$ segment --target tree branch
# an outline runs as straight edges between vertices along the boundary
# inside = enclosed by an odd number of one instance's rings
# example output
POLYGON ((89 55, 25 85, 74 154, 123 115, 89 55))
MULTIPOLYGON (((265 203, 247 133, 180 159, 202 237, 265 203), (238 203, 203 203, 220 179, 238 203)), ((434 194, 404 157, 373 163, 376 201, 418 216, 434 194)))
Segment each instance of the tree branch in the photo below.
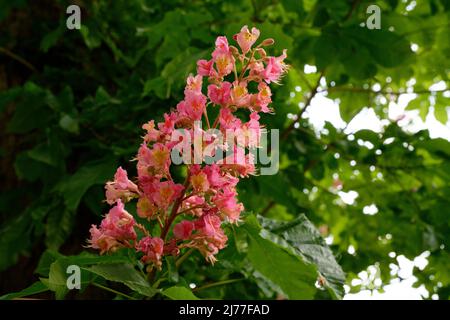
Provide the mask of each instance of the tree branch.
POLYGON ((1 52, 20 63, 29 69, 34 72, 37 72, 37 69, 30 63, 24 59, 7 49, 3 47, 0 47, 0 52, 1 52))

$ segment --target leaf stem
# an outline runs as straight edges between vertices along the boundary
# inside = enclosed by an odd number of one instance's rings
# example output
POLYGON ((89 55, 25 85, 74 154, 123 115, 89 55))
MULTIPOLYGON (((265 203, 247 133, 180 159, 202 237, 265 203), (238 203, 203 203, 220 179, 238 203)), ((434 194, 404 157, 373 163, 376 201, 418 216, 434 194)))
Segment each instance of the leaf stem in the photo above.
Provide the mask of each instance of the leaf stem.
POLYGON ((187 251, 181 256, 176 260, 175 264, 178 269, 180 265, 186 260, 188 256, 194 252, 194 250, 195 249, 191 248, 187 251))
POLYGON ((5 48, 4 47, 0 47, 0 52, 3 53, 13 59, 20 63, 29 69, 34 72, 37 72, 37 70, 32 64, 16 54, 5 48))
POLYGON ((195 291, 195 292, 209 288, 219 286, 233 283, 245 280, 245 278, 241 278, 237 279, 230 279, 216 282, 207 284, 200 287, 195 288, 191 291, 195 291))
POLYGON ((91 284, 93 285, 104 290, 111 292, 124 297, 131 300, 137 300, 137 299, 121 292, 115 290, 105 286, 99 284, 94 282, 94 283, 91 284))
POLYGON ((248 61, 244 67, 243 68, 239 77, 238 81, 240 82, 242 79, 246 71, 254 56, 255 50, 253 49, 251 53, 251 55, 248 61))

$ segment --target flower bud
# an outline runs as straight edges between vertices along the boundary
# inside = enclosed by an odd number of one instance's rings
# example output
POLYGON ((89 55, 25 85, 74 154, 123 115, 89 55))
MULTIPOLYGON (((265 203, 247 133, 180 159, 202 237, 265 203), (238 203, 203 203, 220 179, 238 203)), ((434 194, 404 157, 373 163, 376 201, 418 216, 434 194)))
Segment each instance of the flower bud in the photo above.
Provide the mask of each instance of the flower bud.
POLYGON ((275 43, 274 39, 270 38, 269 38, 267 39, 266 39, 263 41, 262 42, 260 45, 261 46, 270 46, 274 44, 275 43))

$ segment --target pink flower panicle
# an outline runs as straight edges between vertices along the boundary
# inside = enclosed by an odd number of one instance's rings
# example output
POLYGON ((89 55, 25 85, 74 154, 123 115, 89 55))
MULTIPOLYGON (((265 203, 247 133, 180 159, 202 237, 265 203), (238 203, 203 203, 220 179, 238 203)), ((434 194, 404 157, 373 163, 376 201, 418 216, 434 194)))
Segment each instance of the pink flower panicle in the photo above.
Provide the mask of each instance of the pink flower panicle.
POLYGON ((119 166, 113 180, 106 183, 106 203, 114 205, 98 227, 93 225, 90 230, 89 247, 100 250, 101 255, 125 247, 132 247, 142 255, 142 262, 148 265, 150 270, 154 267, 161 269, 163 255, 179 255, 182 248, 195 248, 211 263, 217 261, 216 254, 226 246, 227 240, 223 227, 227 223, 238 223, 244 207, 238 200, 236 187, 240 179, 256 173, 253 155, 245 150, 259 147, 262 127, 259 121, 259 113, 271 113, 272 94, 269 85, 273 82, 277 83, 286 71, 286 50, 278 57, 268 56, 263 47, 273 44, 273 39, 266 39, 254 48, 261 32, 257 29, 245 26, 233 37, 240 49, 229 44, 225 36, 218 37, 210 60, 198 60, 197 65, 197 75, 188 76, 183 98, 171 112, 164 115, 164 121, 156 124, 152 119, 142 126, 145 133, 136 157, 138 175, 134 183, 129 179, 126 171, 119 166), (184 183, 175 182, 170 173, 172 151, 178 151, 178 141, 172 141, 173 132, 181 128, 193 138, 199 130, 204 136, 203 146, 211 150, 204 154, 192 154, 201 157, 202 164, 188 164, 187 176, 184 183), (138 224, 133 216, 125 210, 125 204, 137 198, 136 210, 139 217, 159 226, 160 233, 152 236, 142 224, 138 224), (195 124, 196 120, 206 122, 208 129, 216 129, 226 135, 232 132, 237 139, 237 145, 229 146, 227 142, 219 142, 214 135, 209 135, 195 124), (233 151, 230 155, 212 164, 203 164, 206 156, 214 156, 217 150, 233 151), (248 121, 243 121, 234 114, 238 109, 247 109, 250 113, 248 121), (217 119, 208 119, 208 111, 212 108, 219 108, 217 119), (143 231, 144 235, 139 240, 135 228, 143 231), (256 92, 250 92, 250 82, 257 82, 252 88, 257 88, 256 92), (206 87, 206 95, 202 90, 206 87))

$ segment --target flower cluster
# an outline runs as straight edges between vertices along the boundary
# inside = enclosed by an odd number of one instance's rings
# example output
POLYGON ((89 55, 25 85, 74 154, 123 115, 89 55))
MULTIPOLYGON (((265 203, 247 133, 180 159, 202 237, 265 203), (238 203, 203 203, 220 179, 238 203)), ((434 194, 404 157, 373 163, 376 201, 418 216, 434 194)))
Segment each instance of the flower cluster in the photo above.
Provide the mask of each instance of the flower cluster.
MULTIPOLYGON (((90 230, 89 246, 98 250, 102 253, 111 252, 123 247, 133 248, 142 254, 142 261, 151 267, 161 268, 163 255, 179 255, 183 248, 197 249, 211 264, 216 261, 215 255, 226 246, 227 237, 222 228, 224 223, 238 223, 241 213, 244 209, 243 204, 238 201, 236 187, 240 178, 255 174, 255 166, 250 149, 259 147, 261 129, 259 113, 269 113, 271 100, 270 83, 279 81, 287 68, 285 62, 286 50, 278 57, 268 56, 264 48, 274 43, 273 39, 267 39, 254 47, 260 33, 258 29, 245 26, 233 37, 239 47, 231 46, 225 36, 218 37, 210 60, 198 60, 197 65, 197 75, 188 76, 183 99, 171 112, 164 115, 164 121, 156 123, 152 120, 141 127, 146 131, 136 157, 138 175, 134 183, 129 179, 126 171, 119 167, 112 181, 106 183, 106 202, 114 206, 104 218, 99 227, 93 225, 90 230), (173 134, 181 129, 190 137, 199 131, 202 137, 200 143, 210 151, 194 155, 203 160, 202 164, 187 164, 187 173, 184 183, 177 182, 171 176, 172 154, 180 152, 179 141, 173 134), (216 129, 222 133, 237 132, 237 144, 217 140, 215 136, 204 131, 197 124, 204 121, 209 129, 216 129), (155 225, 153 235, 126 210, 124 204, 137 199, 136 209, 137 215, 155 225), (224 150, 230 154, 211 164, 205 164, 204 160, 224 150), (245 121, 236 116, 237 109, 250 110, 249 120, 245 121), (208 117, 208 110, 215 108, 218 115, 213 122, 208 117), (135 230, 140 230, 143 235, 139 240, 135 230)), ((190 155, 196 152, 193 147, 188 150, 190 155)))

